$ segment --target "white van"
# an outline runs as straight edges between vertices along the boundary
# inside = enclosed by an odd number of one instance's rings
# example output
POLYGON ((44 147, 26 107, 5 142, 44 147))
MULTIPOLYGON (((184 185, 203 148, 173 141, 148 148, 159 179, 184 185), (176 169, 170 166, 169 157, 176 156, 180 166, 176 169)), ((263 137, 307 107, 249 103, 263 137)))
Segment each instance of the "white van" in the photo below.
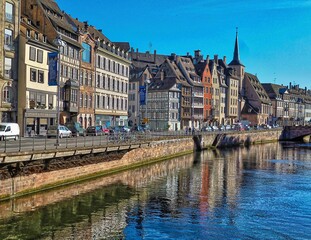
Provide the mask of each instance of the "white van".
POLYGON ((4 140, 11 139, 17 140, 19 138, 20 134, 20 129, 18 124, 16 123, 0 123, 0 140, 4 140))

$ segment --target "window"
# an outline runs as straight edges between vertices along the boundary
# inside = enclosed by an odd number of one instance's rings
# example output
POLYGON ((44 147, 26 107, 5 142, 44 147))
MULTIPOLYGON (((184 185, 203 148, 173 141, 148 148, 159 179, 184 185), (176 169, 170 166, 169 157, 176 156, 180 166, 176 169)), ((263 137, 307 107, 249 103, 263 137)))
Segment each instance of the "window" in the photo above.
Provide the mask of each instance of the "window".
POLYGON ((80 93, 80 107, 83 107, 83 95, 84 94, 80 93))
POLYGON ((27 28, 26 33, 27 38, 30 38, 30 30, 28 29, 27 28))
POLYGON ((13 31, 8 29, 5 29, 5 35, 4 44, 7 46, 12 46, 13 41, 12 43, 12 41, 13 31))
POLYGON ((44 72, 39 70, 38 73, 38 83, 44 83, 44 72))
POLYGON ((29 59, 33 61, 37 60, 36 59, 36 49, 34 47, 30 47, 29 52, 30 56, 29 54, 29 59))
POLYGON ((84 51, 82 53, 82 61, 84 62, 91 63, 91 46, 86 43, 82 43, 82 44, 84 51))
POLYGON ((75 89, 71 89, 71 102, 73 103, 77 103, 77 99, 78 91, 75 89))
POLYGON ((43 51, 39 49, 37 51, 37 62, 42 63, 43 63, 43 51))
POLYGON ((88 107, 88 97, 86 93, 84 96, 84 107, 88 107))
POLYGON ((7 58, 6 56, 5 61, 5 76, 6 78, 10 78, 11 79, 13 77, 12 74, 13 76, 12 71, 12 60, 11 58, 7 58))
POLYGON ((12 22, 13 22, 13 4, 6 2, 5 11, 6 16, 5 14, 5 16, 7 21, 12 22))
POLYGON ((36 82, 37 78, 37 71, 36 70, 31 68, 30 71, 30 81, 36 82))
POLYGON ((11 103, 12 91, 12 87, 8 86, 6 86, 5 88, 4 86, 3 95, 3 101, 7 103, 11 103))
POLYGON ((37 40, 39 39, 39 36, 37 32, 35 32, 34 36, 36 41, 37 40))

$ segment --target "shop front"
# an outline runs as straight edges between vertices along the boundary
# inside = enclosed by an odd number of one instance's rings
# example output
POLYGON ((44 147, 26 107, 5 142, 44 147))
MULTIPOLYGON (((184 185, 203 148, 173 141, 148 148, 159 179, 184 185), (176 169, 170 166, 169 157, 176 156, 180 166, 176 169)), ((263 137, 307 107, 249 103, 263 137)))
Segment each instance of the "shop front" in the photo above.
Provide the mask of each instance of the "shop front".
POLYGON ((104 115, 99 114, 95 115, 95 124, 98 125, 109 127, 112 126, 128 126, 128 116, 122 116, 104 115))
POLYGON ((48 111, 32 109, 26 109, 24 117, 23 126, 19 126, 21 127, 21 134, 23 134, 23 136, 46 135, 46 132, 49 125, 54 125, 55 123, 56 115, 56 111, 54 111, 48 110, 48 111))

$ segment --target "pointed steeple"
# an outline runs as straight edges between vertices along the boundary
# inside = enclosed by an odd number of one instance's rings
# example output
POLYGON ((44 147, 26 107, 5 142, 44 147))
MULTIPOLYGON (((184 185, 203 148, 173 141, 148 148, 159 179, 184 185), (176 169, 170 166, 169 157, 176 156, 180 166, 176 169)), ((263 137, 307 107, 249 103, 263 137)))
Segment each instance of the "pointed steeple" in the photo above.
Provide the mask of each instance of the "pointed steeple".
POLYGON ((235 46, 234 50, 233 59, 229 64, 230 65, 240 65, 245 66, 241 63, 240 59, 239 54, 238 36, 238 28, 236 28, 236 35, 235 46))

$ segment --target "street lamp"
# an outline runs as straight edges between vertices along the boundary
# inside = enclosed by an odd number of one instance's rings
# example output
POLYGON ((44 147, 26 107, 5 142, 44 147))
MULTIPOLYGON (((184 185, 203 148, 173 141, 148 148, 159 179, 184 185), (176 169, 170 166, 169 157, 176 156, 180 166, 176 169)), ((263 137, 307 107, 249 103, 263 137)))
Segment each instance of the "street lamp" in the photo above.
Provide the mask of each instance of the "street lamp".
POLYGON ((151 79, 145 79, 144 82, 146 86, 146 93, 145 100, 145 104, 146 108, 145 106, 146 116, 146 120, 148 123, 148 106, 147 108, 148 100, 148 87, 151 81, 149 80, 151 79))
POLYGON ((66 46, 66 42, 63 41, 60 35, 58 35, 53 41, 56 46, 57 44, 58 49, 58 53, 57 70, 57 108, 56 121, 57 133, 55 146, 59 146, 60 145, 59 140, 59 127, 60 109, 60 72, 61 66, 60 51, 60 47, 64 47, 66 46))

